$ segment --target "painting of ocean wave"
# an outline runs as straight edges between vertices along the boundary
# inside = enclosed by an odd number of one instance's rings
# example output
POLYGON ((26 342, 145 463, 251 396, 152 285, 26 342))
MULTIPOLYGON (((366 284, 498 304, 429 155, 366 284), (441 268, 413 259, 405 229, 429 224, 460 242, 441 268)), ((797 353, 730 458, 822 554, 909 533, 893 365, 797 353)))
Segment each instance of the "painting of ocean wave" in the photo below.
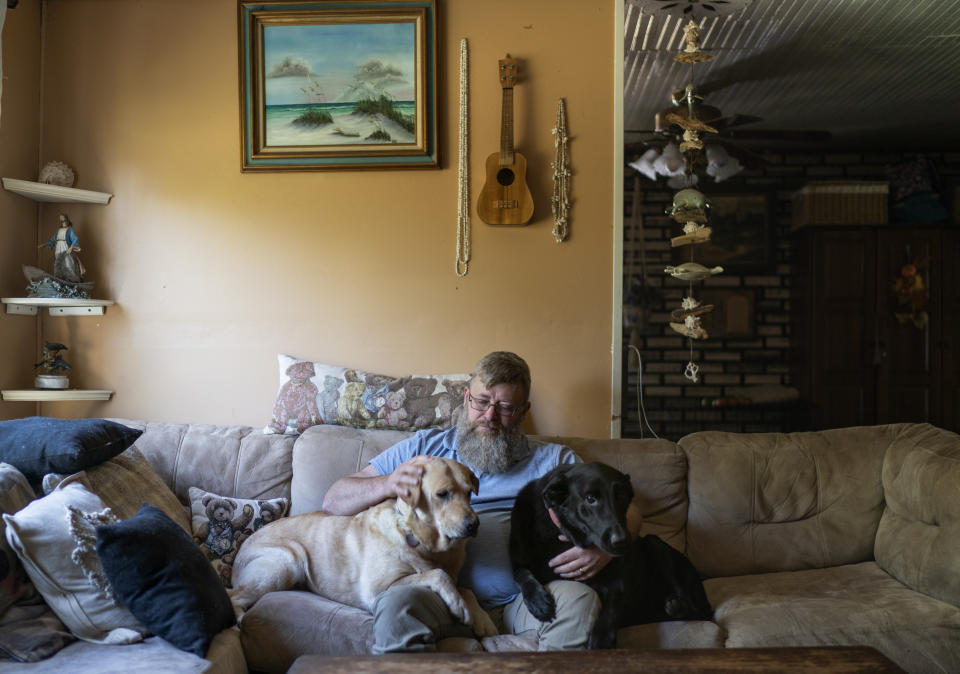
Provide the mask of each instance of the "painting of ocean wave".
POLYGON ((368 99, 357 102, 280 104, 266 106, 265 114, 266 140, 268 146, 306 146, 391 143, 400 144, 414 143, 415 138, 415 101, 389 101, 382 98, 375 101, 368 99))

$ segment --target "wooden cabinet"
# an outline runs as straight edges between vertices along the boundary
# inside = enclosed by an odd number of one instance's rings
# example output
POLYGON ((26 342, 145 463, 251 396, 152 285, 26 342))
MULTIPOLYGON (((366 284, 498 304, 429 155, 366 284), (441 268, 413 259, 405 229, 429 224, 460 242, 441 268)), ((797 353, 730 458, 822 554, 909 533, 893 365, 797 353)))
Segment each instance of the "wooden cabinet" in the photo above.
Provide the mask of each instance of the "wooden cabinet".
POLYGON ((960 279, 956 270, 960 260, 960 231, 947 227, 891 227, 820 227, 801 230, 792 284, 792 375, 804 401, 810 404, 814 428, 821 428, 923 420, 954 431, 960 422, 958 338, 960 334, 960 279), (905 310, 898 302, 893 287, 904 264, 917 263, 929 296, 926 307, 927 322, 920 326, 896 317, 905 310))

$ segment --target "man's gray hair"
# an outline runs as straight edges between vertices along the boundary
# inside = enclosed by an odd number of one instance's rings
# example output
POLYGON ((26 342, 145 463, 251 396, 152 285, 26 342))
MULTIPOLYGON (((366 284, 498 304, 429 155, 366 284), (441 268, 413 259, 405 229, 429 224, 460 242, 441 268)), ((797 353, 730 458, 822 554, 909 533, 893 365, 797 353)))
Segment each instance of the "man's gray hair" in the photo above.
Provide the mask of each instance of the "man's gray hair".
POLYGON ((512 352, 496 351, 485 356, 478 362, 474 372, 474 378, 479 380, 487 388, 500 384, 517 384, 521 385, 524 403, 529 399, 531 380, 529 367, 523 358, 512 352))

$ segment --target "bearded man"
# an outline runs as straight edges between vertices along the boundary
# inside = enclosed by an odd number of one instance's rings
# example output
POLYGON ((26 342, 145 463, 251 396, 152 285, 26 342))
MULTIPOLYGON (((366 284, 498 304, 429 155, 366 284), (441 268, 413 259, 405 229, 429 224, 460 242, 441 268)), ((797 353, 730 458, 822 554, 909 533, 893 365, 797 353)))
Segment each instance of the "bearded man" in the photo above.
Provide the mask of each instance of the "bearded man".
MULTIPOLYGON (((572 547, 549 562, 562 579, 547 585, 556 603, 556 616, 551 622, 539 622, 526 608, 513 577, 508 548, 511 511, 517 494, 528 482, 542 476, 558 465, 581 461, 569 447, 531 440, 522 431, 521 424, 530 407, 530 371, 525 361, 514 353, 499 351, 482 357, 464 394, 464 403, 454 428, 423 430, 382 452, 362 470, 333 484, 324 498, 323 510, 338 515, 351 515, 384 500, 409 495, 410 488, 418 487, 424 463, 436 457, 452 458, 470 467, 479 478, 479 492, 470 500, 481 521, 477 537, 467 544, 467 558, 457 584, 472 590, 502 633, 537 636, 540 650, 584 649, 600 607, 598 597, 590 587, 580 582, 598 573, 611 559, 597 548, 572 547)), ((404 585, 385 590, 376 601, 374 617, 375 653, 434 651, 438 640, 449 638, 473 638, 469 628, 455 621, 440 598, 424 586, 404 585)), ((627 525, 635 536, 641 523, 637 510, 631 509, 627 525)), ((478 642, 458 642, 461 648, 483 650, 478 642)))

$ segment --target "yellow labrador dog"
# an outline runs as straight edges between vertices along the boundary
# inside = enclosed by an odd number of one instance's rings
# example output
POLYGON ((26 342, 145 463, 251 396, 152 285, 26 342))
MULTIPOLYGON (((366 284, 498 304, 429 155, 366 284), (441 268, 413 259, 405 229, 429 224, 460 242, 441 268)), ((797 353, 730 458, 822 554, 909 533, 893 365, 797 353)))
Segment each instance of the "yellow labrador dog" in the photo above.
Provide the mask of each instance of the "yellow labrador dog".
POLYGON ((467 538, 476 535, 479 519, 470 505, 470 494, 478 492, 478 479, 466 466, 448 459, 437 458, 425 463, 420 489, 412 489, 409 498, 387 500, 353 516, 335 516, 320 511, 279 519, 255 532, 240 549, 233 565, 231 599, 238 616, 266 593, 302 585, 327 598, 371 612, 376 596, 393 585, 411 584, 427 586, 443 599, 454 618, 470 626, 479 637, 497 635, 496 628, 471 591, 457 588, 455 582, 464 561, 467 538))

